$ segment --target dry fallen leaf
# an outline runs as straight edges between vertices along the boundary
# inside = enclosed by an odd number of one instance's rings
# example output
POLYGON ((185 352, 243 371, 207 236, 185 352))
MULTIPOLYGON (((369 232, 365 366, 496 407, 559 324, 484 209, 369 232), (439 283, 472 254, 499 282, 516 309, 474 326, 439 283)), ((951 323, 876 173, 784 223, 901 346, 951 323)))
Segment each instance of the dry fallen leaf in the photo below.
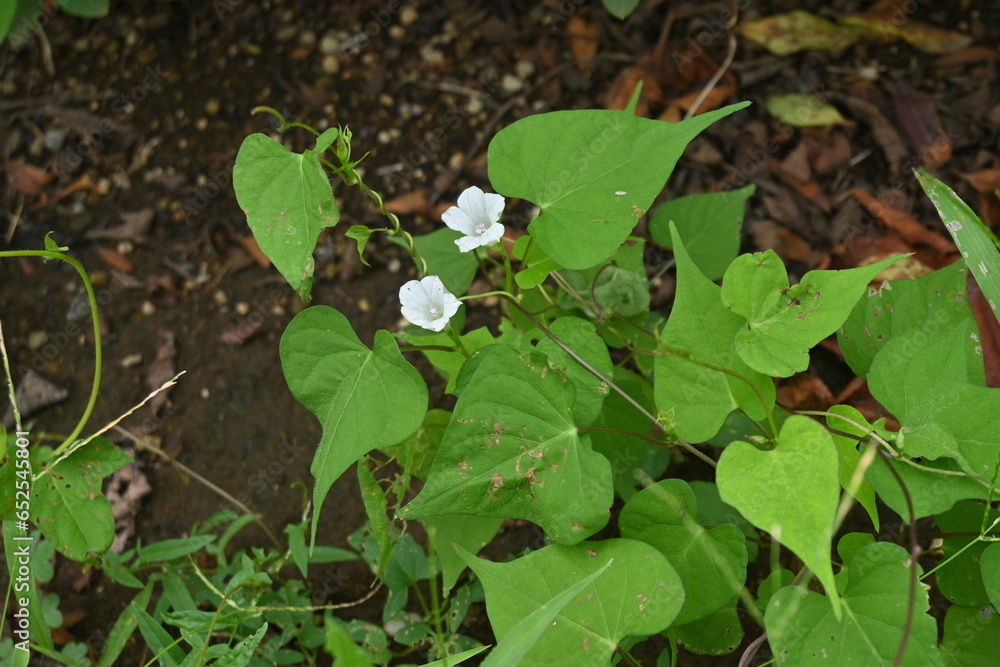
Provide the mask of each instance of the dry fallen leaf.
POLYGON ((97 245, 95 247, 98 254, 104 262, 112 268, 121 272, 131 274, 134 270, 134 266, 128 258, 114 250, 97 245))
POLYGON ((7 168, 9 178, 14 189, 23 194, 30 197, 35 197, 41 194, 43 189, 55 178, 55 174, 25 163, 21 161, 14 161, 9 164, 7 168))
POLYGON ((904 131, 907 135, 913 148, 926 166, 933 169, 942 166, 950 160, 952 155, 952 147, 941 124, 933 98, 926 94, 912 89, 904 85, 900 85, 896 92, 895 100, 896 114, 904 131))
MULTIPOLYGON (((32 370, 26 370, 16 391, 15 398, 22 421, 42 408, 61 402, 68 397, 68 391, 48 381, 32 370)), ((8 406, 3 422, 5 428, 10 429, 14 424, 13 406, 8 406)))
MULTIPOLYGON (((176 353, 174 341, 174 335, 171 331, 163 334, 163 341, 157 349, 156 356, 150 366, 146 380, 148 387, 154 390, 159 388, 176 375, 174 364, 176 353)), ((171 388, 167 388, 154 396, 149 400, 150 411, 154 416, 158 415, 160 409, 166 401, 171 388)))
POLYGON ((598 51, 600 43, 600 29, 595 20, 574 13, 569 19, 566 26, 566 30, 569 37, 570 50, 576 63, 577 68, 582 72, 588 70, 593 59, 598 51))
POLYGON ((260 248, 256 238, 251 235, 243 236, 237 234, 234 238, 246 251, 254 260, 258 265, 265 269, 271 267, 271 260, 260 248))
POLYGON ((909 243, 927 245, 944 254, 955 253, 957 249, 952 242, 940 234, 926 227, 908 214, 885 203, 861 188, 856 188, 851 192, 855 199, 878 220, 895 231, 909 243))
POLYGON ((786 56, 805 50, 840 51, 854 44, 864 34, 864 30, 856 27, 838 25, 803 10, 797 10, 792 12, 763 18, 740 25, 739 31, 743 36, 779 56, 786 56))
POLYGON ((155 214, 151 206, 136 211, 120 213, 122 224, 111 228, 100 230, 90 230, 84 236, 89 239, 127 240, 140 243, 144 242, 155 214))

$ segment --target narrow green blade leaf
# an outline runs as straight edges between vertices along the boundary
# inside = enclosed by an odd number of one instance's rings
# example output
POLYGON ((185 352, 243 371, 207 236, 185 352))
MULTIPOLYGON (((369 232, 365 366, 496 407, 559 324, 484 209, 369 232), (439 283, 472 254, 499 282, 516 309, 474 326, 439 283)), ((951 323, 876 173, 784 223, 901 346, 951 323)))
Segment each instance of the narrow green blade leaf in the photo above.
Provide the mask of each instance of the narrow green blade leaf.
POLYGON ((996 311, 1000 302, 1000 254, 997 237, 953 191, 923 168, 919 168, 914 171, 925 192, 934 204, 942 220, 962 253, 965 262, 974 276, 996 317, 1000 317, 996 311))
POLYGON ((602 665, 607 663, 619 642, 630 636, 644 637, 663 631, 676 616, 682 604, 683 590, 678 576, 665 557, 652 547, 639 541, 618 538, 569 546, 551 545, 506 564, 470 558, 466 561, 483 583, 492 627, 501 644, 525 618, 560 594, 613 561, 605 572, 574 597, 550 623, 540 639, 519 662, 506 664, 577 667, 582 664, 602 665))
POLYGON ((334 481, 354 462, 369 451, 399 443, 421 427, 428 403, 427 387, 419 373, 404 359, 391 335, 385 331, 377 331, 372 351, 360 342, 345 315, 329 307, 319 306, 305 309, 291 321, 281 339, 280 355, 285 376, 292 395, 319 418, 323 428, 323 435, 310 469, 316 479, 311 541, 314 542, 317 522, 323 502, 334 481))
POLYGON ((247 220, 261 248, 303 300, 309 300, 314 268, 313 250, 322 229, 335 225, 340 218, 328 178, 315 151, 297 154, 263 134, 257 133, 247 137, 240 148, 234 168, 233 183, 239 205, 247 215, 247 220))
MULTIPOLYGON (((765 625, 773 654, 782 656, 782 665, 795 666, 825 663, 840 665, 851 664, 876 666, 891 664, 901 642, 909 602, 910 556, 906 550, 892 543, 879 542, 863 548, 848 562, 849 578, 842 601, 845 613, 836 618, 823 595, 796 587, 781 588, 771 599, 765 613, 765 625)), ((928 596, 919 589, 913 603, 913 623, 901 667, 934 667, 942 664, 937 645, 937 628, 935 619, 926 613, 928 609, 928 596)))
POLYGON ((661 190, 688 142, 712 123, 748 105, 743 102, 674 124, 637 117, 621 110, 571 110, 528 116, 500 131, 491 141, 488 151, 490 179, 495 189, 506 196, 528 199, 543 210, 528 229, 550 258, 568 269, 586 269, 606 259, 626 238, 661 190), (587 243, 579 243, 581 237, 587 237, 587 243))
POLYGON ((763 451, 746 442, 733 442, 724 451, 717 468, 717 483, 722 499, 737 509, 754 525, 771 534, 799 556, 817 576, 829 596, 835 612, 839 618, 840 610, 830 558, 834 516, 839 500, 838 454, 831 436, 822 425, 806 417, 792 415, 782 426, 775 450, 763 451))
POLYGON ((546 366, 522 357, 512 345, 497 345, 481 350, 469 360, 475 371, 460 395, 451 420, 422 492, 399 512, 406 519, 448 514, 469 514, 491 517, 514 517, 536 522, 558 543, 576 544, 606 525, 613 496, 610 467, 607 459, 592 450, 587 436, 579 433, 572 419, 574 385, 554 372, 542 371, 546 366), (473 364, 482 355, 481 363, 473 364))

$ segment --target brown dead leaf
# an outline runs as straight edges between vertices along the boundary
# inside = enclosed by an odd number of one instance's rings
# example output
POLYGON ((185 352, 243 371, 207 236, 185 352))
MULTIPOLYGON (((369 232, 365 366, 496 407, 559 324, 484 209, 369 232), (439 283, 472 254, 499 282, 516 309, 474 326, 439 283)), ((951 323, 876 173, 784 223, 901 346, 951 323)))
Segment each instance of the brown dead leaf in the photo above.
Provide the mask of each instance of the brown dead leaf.
POLYGON ((114 250, 97 245, 96 250, 101 259, 112 268, 118 271, 129 274, 134 272, 134 266, 130 260, 120 253, 114 250))
POLYGON ((594 57, 598 51, 600 43, 600 29, 596 21, 578 14, 572 14, 567 23, 566 28, 569 39, 570 50, 574 58, 577 67, 582 73, 589 69, 594 57))
POLYGON ((263 319, 245 319, 221 334, 220 338, 221 342, 228 346, 233 347, 242 345, 257 333, 263 325, 263 319))
POLYGON ((894 102, 897 116, 904 131, 908 137, 911 145, 926 166, 933 169, 942 166, 950 160, 952 155, 952 148, 941 124, 933 97, 901 84, 897 89, 894 102))
POLYGON ((108 229, 88 231, 85 235, 87 239, 106 239, 119 241, 126 240, 140 243, 145 241, 155 213, 151 206, 136 211, 120 213, 122 224, 108 229))
POLYGON ((234 238, 247 252, 256 262, 260 266, 265 269, 271 267, 271 261, 265 253, 261 250, 255 237, 251 235, 243 236, 238 234, 234 238))
POLYGON ((135 519, 141 508, 141 499, 152 491, 149 481, 134 461, 115 472, 109 480, 106 489, 106 495, 111 505, 115 523, 115 537, 111 547, 112 552, 123 553, 129 540, 135 532, 135 519))
POLYGON ((998 59, 1000 56, 996 49, 984 46, 973 46, 958 50, 946 55, 941 56, 935 62, 935 66, 943 68, 950 68, 961 67, 986 63, 998 59))
POLYGON ((1000 168, 992 168, 970 173, 958 173, 961 177, 971 184, 974 189, 981 193, 988 193, 992 195, 993 191, 1000 190, 1000 168))
POLYGON ((648 62, 639 61, 640 63, 627 67, 621 71, 607 93, 605 107, 609 109, 622 110, 626 108, 639 81, 643 84, 636 110, 636 116, 649 117, 650 113, 650 104, 660 102, 663 98, 663 93, 654 73, 648 62))
POLYGON ((901 136, 892 123, 885 117, 874 103, 853 95, 848 95, 840 98, 853 114, 868 123, 871 128, 874 140, 882 150, 889 164, 892 175, 898 174, 908 155, 906 146, 901 136))
POLYGON ((397 215, 409 215, 418 214, 427 216, 430 212, 431 206, 428 196, 428 190, 423 188, 406 193, 385 202, 386 210, 397 215))
POLYGON ((56 195, 56 200, 59 201, 72 194, 79 191, 97 191, 100 195, 99 186, 93 180, 88 172, 59 191, 56 195))
POLYGON ((806 373, 798 373, 777 388, 777 399, 783 405, 793 409, 816 410, 824 410, 834 404, 834 397, 826 384, 819 378, 806 373))
POLYGON ((927 245, 944 255, 954 253, 957 249, 952 242, 936 232, 929 229, 906 213, 888 205, 861 188, 855 188, 852 192, 853 196, 868 212, 911 244, 927 245))
POLYGON ((21 161, 15 161, 10 163, 7 169, 11 184, 18 192, 30 197, 36 197, 40 195, 45 187, 55 178, 55 174, 21 161))
MULTIPOLYGON (((174 333, 165 331, 161 344, 157 349, 156 356, 150 366, 146 379, 147 386, 152 390, 157 389, 176 375, 174 364, 176 353, 174 341, 174 333)), ((171 388, 167 388, 154 396, 148 403, 151 413, 155 416, 159 414, 159 410, 165 403, 171 388)))
MULTIPOLYGON (((28 368, 24 374, 14 396, 21 418, 26 418, 43 408, 60 402, 68 398, 68 391, 48 381, 34 371, 28 368)), ((9 406, 2 422, 5 428, 10 429, 14 424, 13 406, 9 406)))
POLYGON ((761 250, 772 249, 785 261, 791 260, 812 266, 816 259, 817 253, 797 234, 771 220, 763 219, 754 222, 751 227, 755 247, 761 250))

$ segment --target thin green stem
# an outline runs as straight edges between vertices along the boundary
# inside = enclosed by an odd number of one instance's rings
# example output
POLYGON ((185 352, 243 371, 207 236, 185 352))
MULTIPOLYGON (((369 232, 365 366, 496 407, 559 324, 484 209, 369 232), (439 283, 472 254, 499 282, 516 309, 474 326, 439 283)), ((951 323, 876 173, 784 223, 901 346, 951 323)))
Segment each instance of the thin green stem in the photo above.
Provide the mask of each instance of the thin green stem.
POLYGON ((52 452, 52 456, 58 455, 72 444, 83 430, 91 415, 97 400, 100 387, 102 371, 102 348, 100 328, 100 322, 98 316, 98 305, 92 284, 87 273, 83 267, 76 259, 62 252, 45 250, 19 250, 15 251, 0 251, 0 259, 7 257, 38 257, 63 261, 71 265, 78 273, 83 281, 88 297, 93 325, 95 366, 93 383, 87 405, 75 428, 57 448, 52 452))

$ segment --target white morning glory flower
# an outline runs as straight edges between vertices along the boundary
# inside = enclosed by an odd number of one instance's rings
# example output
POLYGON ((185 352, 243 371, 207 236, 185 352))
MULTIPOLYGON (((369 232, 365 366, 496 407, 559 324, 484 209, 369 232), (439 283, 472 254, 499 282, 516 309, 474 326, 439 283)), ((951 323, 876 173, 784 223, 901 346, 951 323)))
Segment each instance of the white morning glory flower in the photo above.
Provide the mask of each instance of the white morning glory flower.
POLYGON ((412 280, 401 286, 399 295, 402 306, 401 310, 404 317, 412 323, 426 329, 437 332, 441 331, 447 324, 451 317, 455 315, 461 303, 455 296, 448 291, 438 276, 427 276, 419 281, 412 280))
POLYGON ((504 197, 498 194, 484 192, 475 185, 464 191, 458 198, 458 206, 451 207, 442 214, 442 219, 448 227, 465 235, 455 241, 461 252, 467 252, 482 246, 488 246, 501 240, 504 234, 504 226, 498 221, 503 211, 505 202, 504 197))

